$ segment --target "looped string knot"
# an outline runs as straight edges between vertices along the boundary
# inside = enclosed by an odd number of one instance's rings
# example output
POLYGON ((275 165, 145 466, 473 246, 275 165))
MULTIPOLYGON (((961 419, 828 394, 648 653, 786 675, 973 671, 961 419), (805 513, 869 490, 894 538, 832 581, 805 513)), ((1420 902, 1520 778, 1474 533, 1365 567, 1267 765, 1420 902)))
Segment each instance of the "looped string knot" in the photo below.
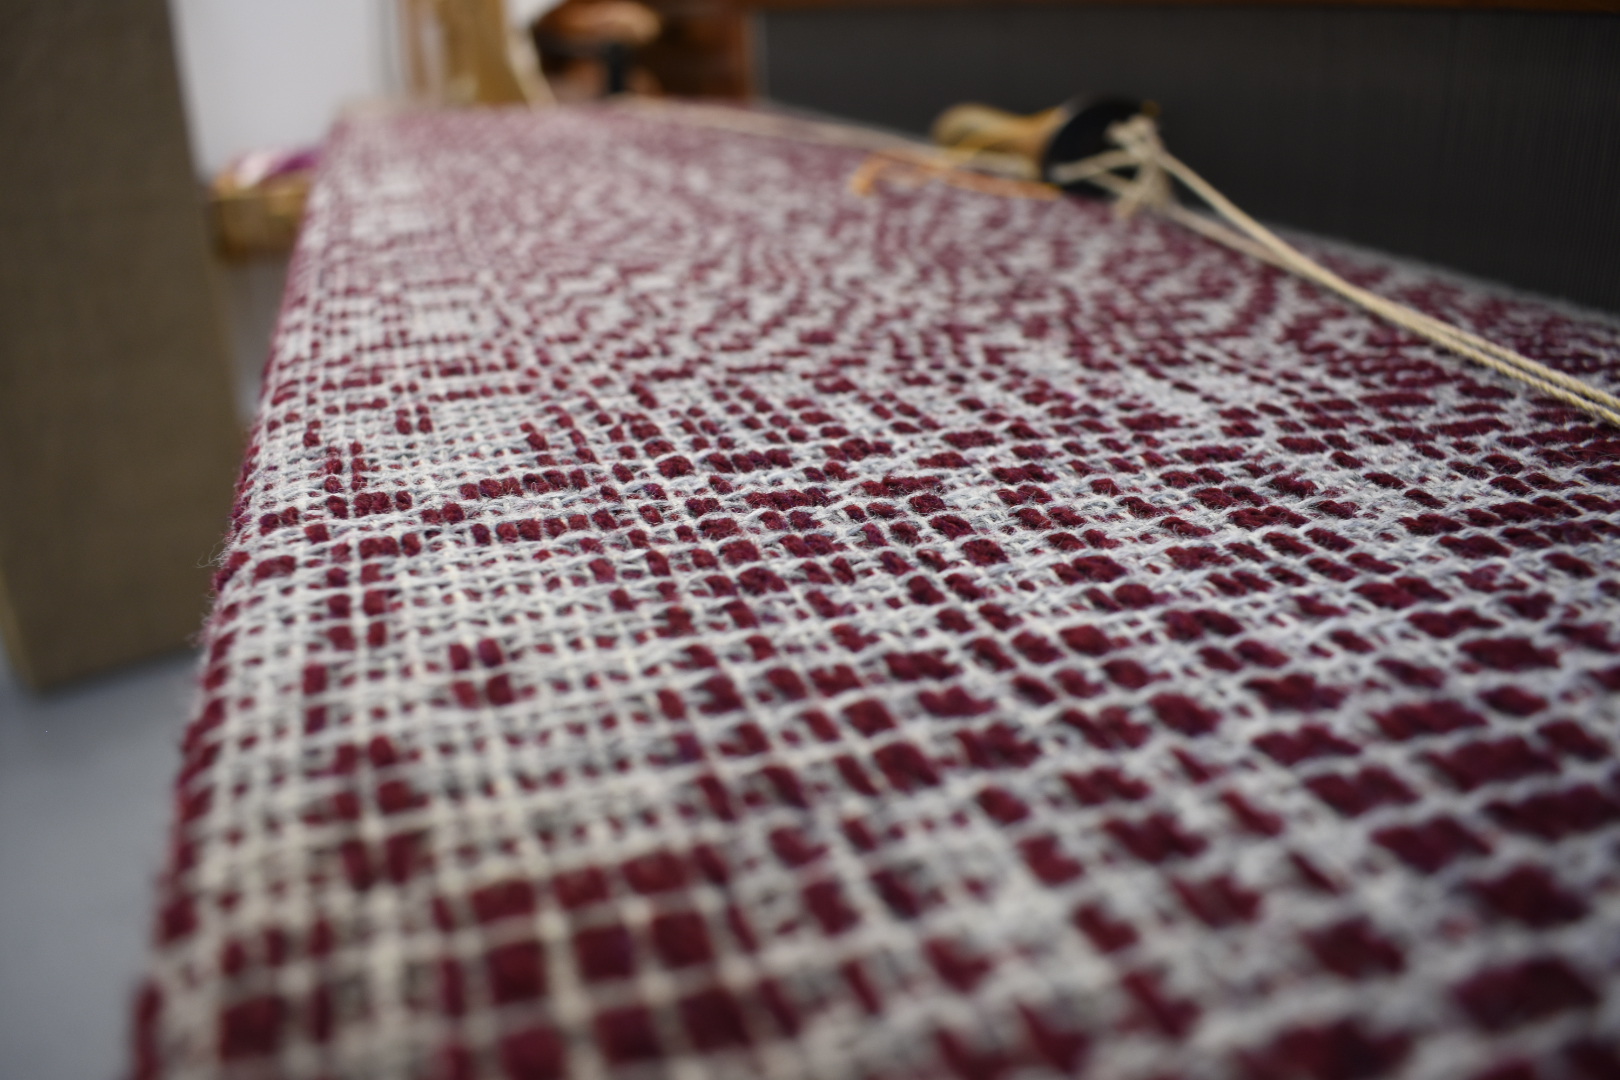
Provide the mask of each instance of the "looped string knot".
POLYGON ((1141 209, 1163 212, 1175 205, 1174 190, 1164 164, 1164 148, 1156 123, 1143 113, 1110 126, 1107 135, 1120 149, 1049 169, 1051 181, 1063 186, 1082 181, 1095 181, 1105 175, 1114 183, 1105 185, 1116 195, 1115 212, 1122 218, 1132 217, 1141 209), (1134 167, 1136 173, 1131 177, 1119 177, 1114 171, 1125 167, 1134 167))

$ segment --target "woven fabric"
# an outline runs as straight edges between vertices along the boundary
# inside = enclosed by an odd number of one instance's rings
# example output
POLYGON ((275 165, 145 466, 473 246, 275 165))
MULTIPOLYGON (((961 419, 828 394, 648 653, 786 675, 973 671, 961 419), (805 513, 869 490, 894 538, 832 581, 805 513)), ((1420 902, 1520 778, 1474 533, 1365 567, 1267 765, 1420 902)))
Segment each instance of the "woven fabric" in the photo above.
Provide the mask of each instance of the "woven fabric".
MULTIPOLYGON (((1004 1077, 1595 1080, 1620 1074, 1610 1039, 1620 1027, 1620 776, 1615 761, 1620 438, 1268 269, 1156 220, 1117 221, 1100 204, 1008 198, 894 174, 864 198, 846 189, 861 152, 598 109, 368 119, 336 133, 310 204, 218 579, 197 717, 187 733, 150 977, 137 1005, 136 1074, 177 1078, 1004 1077)), ((1604 385, 1620 383, 1620 327, 1367 256, 1328 254, 1347 277, 1604 385)))

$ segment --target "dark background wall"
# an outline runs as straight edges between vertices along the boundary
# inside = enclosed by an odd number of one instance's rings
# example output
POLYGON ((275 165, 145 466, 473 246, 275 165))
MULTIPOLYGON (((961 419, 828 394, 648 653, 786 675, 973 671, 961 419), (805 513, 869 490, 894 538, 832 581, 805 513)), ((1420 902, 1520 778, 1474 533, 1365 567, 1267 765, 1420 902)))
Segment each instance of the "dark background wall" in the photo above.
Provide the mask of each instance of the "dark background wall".
POLYGON ((1044 108, 1083 91, 1123 93, 1157 100, 1169 147, 1247 210, 1262 218, 1421 258, 1547 294, 1620 311, 1620 16, 1561 12, 1317 6, 1125 6, 994 3, 936 6, 910 4, 763 11, 759 19, 760 91, 775 100, 921 133, 950 104, 971 99, 1023 112, 1044 108))

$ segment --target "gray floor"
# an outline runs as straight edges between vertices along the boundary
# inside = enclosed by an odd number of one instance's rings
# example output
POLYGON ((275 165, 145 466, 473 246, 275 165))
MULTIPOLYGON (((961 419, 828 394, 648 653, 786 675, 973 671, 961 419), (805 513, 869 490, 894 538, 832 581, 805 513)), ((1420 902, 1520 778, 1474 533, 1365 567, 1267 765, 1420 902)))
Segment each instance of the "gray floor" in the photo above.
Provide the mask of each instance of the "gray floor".
POLYGON ((195 658, 182 654, 48 695, 36 696, 18 684, 0 656, 0 1077, 4 1080, 110 1080, 124 1073, 129 1001, 146 949, 153 882, 163 857, 171 781, 178 764, 178 744, 191 702, 195 658))
MULTIPOLYGON (((194 656, 184 653, 45 695, 33 695, 17 682, 0 649, 0 1080, 113 1080, 124 1075, 127 1059, 129 1006, 147 946, 154 877, 161 867, 179 741, 193 700, 194 656)), ((285 258, 220 267, 220 295, 230 333, 239 408, 245 421, 254 413, 260 376, 288 268, 285 258)))

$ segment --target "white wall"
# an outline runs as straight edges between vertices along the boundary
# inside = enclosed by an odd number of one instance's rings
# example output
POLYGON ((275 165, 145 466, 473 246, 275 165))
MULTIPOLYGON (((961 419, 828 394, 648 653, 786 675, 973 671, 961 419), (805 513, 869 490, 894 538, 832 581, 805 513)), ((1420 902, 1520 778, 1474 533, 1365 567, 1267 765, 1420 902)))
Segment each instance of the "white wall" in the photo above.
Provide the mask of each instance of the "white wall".
POLYGON ((179 56, 195 165, 200 175, 208 176, 245 150, 313 143, 321 138, 344 104, 396 92, 400 86, 393 0, 169 0, 179 56))

